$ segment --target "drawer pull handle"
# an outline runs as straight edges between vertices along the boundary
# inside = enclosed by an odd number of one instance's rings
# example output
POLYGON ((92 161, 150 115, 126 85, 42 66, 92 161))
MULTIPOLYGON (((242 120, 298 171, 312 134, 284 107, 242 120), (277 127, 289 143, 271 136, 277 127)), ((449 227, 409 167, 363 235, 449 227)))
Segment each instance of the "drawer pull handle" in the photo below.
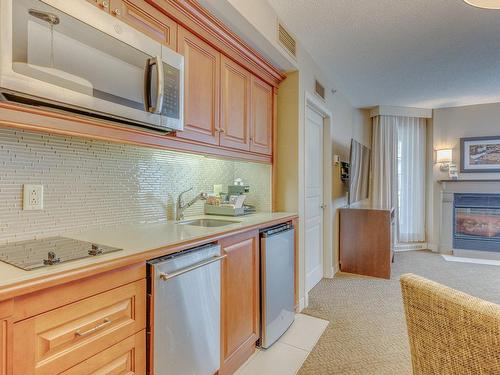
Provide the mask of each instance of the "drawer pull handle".
POLYGON ((82 332, 79 330, 76 331, 75 334, 76 337, 83 337, 88 336, 102 329, 111 323, 113 322, 108 318, 105 318, 102 323, 101 323, 94 327, 86 331, 82 332))

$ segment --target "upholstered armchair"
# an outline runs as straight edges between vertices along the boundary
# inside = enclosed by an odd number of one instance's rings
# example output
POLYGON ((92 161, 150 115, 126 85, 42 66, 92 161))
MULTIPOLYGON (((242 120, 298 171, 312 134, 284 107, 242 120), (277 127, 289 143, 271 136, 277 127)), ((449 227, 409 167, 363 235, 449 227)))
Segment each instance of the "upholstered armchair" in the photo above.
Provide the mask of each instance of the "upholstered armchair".
POLYGON ((413 371, 414 375, 500 375, 500 306, 463 293, 418 276, 410 274, 401 276, 401 284, 411 352, 413 371))

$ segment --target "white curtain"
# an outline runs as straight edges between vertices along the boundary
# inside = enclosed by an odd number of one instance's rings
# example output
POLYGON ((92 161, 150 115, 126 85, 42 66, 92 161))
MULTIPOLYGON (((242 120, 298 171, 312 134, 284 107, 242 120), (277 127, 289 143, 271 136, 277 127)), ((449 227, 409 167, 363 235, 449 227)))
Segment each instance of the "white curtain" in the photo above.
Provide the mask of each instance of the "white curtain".
POLYGON ((425 240, 425 178, 426 124, 425 119, 396 116, 375 116, 373 120, 373 134, 372 148, 373 152, 371 194, 372 205, 387 209, 392 207, 396 209, 397 231, 395 238, 396 242, 416 242, 425 240))
POLYGON ((374 206, 386 209, 393 207, 397 209, 398 184, 397 177, 397 118, 393 116, 375 116, 373 120, 372 151, 373 158, 372 163, 371 199, 374 206))
POLYGON ((398 117, 398 147, 399 177, 398 181, 399 189, 399 242, 412 242, 425 241, 425 182, 426 140, 426 120, 422 118, 398 117))

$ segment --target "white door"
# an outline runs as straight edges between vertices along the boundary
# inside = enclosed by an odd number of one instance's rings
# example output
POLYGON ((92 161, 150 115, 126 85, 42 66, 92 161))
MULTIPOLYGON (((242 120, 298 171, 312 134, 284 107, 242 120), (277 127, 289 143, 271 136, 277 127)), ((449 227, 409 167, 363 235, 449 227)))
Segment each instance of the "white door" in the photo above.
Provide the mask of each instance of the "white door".
POLYGON ((309 292, 323 277, 323 210, 324 212, 323 192, 323 116, 310 107, 306 107, 305 152, 305 246, 306 286, 306 292, 309 292))

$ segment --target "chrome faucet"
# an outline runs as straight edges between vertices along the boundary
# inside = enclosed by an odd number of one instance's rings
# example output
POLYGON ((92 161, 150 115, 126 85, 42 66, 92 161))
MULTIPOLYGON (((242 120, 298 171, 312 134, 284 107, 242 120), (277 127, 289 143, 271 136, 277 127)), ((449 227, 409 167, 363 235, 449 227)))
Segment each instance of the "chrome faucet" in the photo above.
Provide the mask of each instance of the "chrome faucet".
POLYGON ((188 208, 190 207, 199 200, 206 200, 207 198, 207 194, 203 192, 201 192, 195 197, 192 200, 185 204, 183 204, 183 200, 182 198, 184 194, 194 189, 193 188, 192 186, 191 188, 187 190, 180 193, 177 199, 176 210, 176 221, 180 221, 184 219, 184 211, 188 208))

